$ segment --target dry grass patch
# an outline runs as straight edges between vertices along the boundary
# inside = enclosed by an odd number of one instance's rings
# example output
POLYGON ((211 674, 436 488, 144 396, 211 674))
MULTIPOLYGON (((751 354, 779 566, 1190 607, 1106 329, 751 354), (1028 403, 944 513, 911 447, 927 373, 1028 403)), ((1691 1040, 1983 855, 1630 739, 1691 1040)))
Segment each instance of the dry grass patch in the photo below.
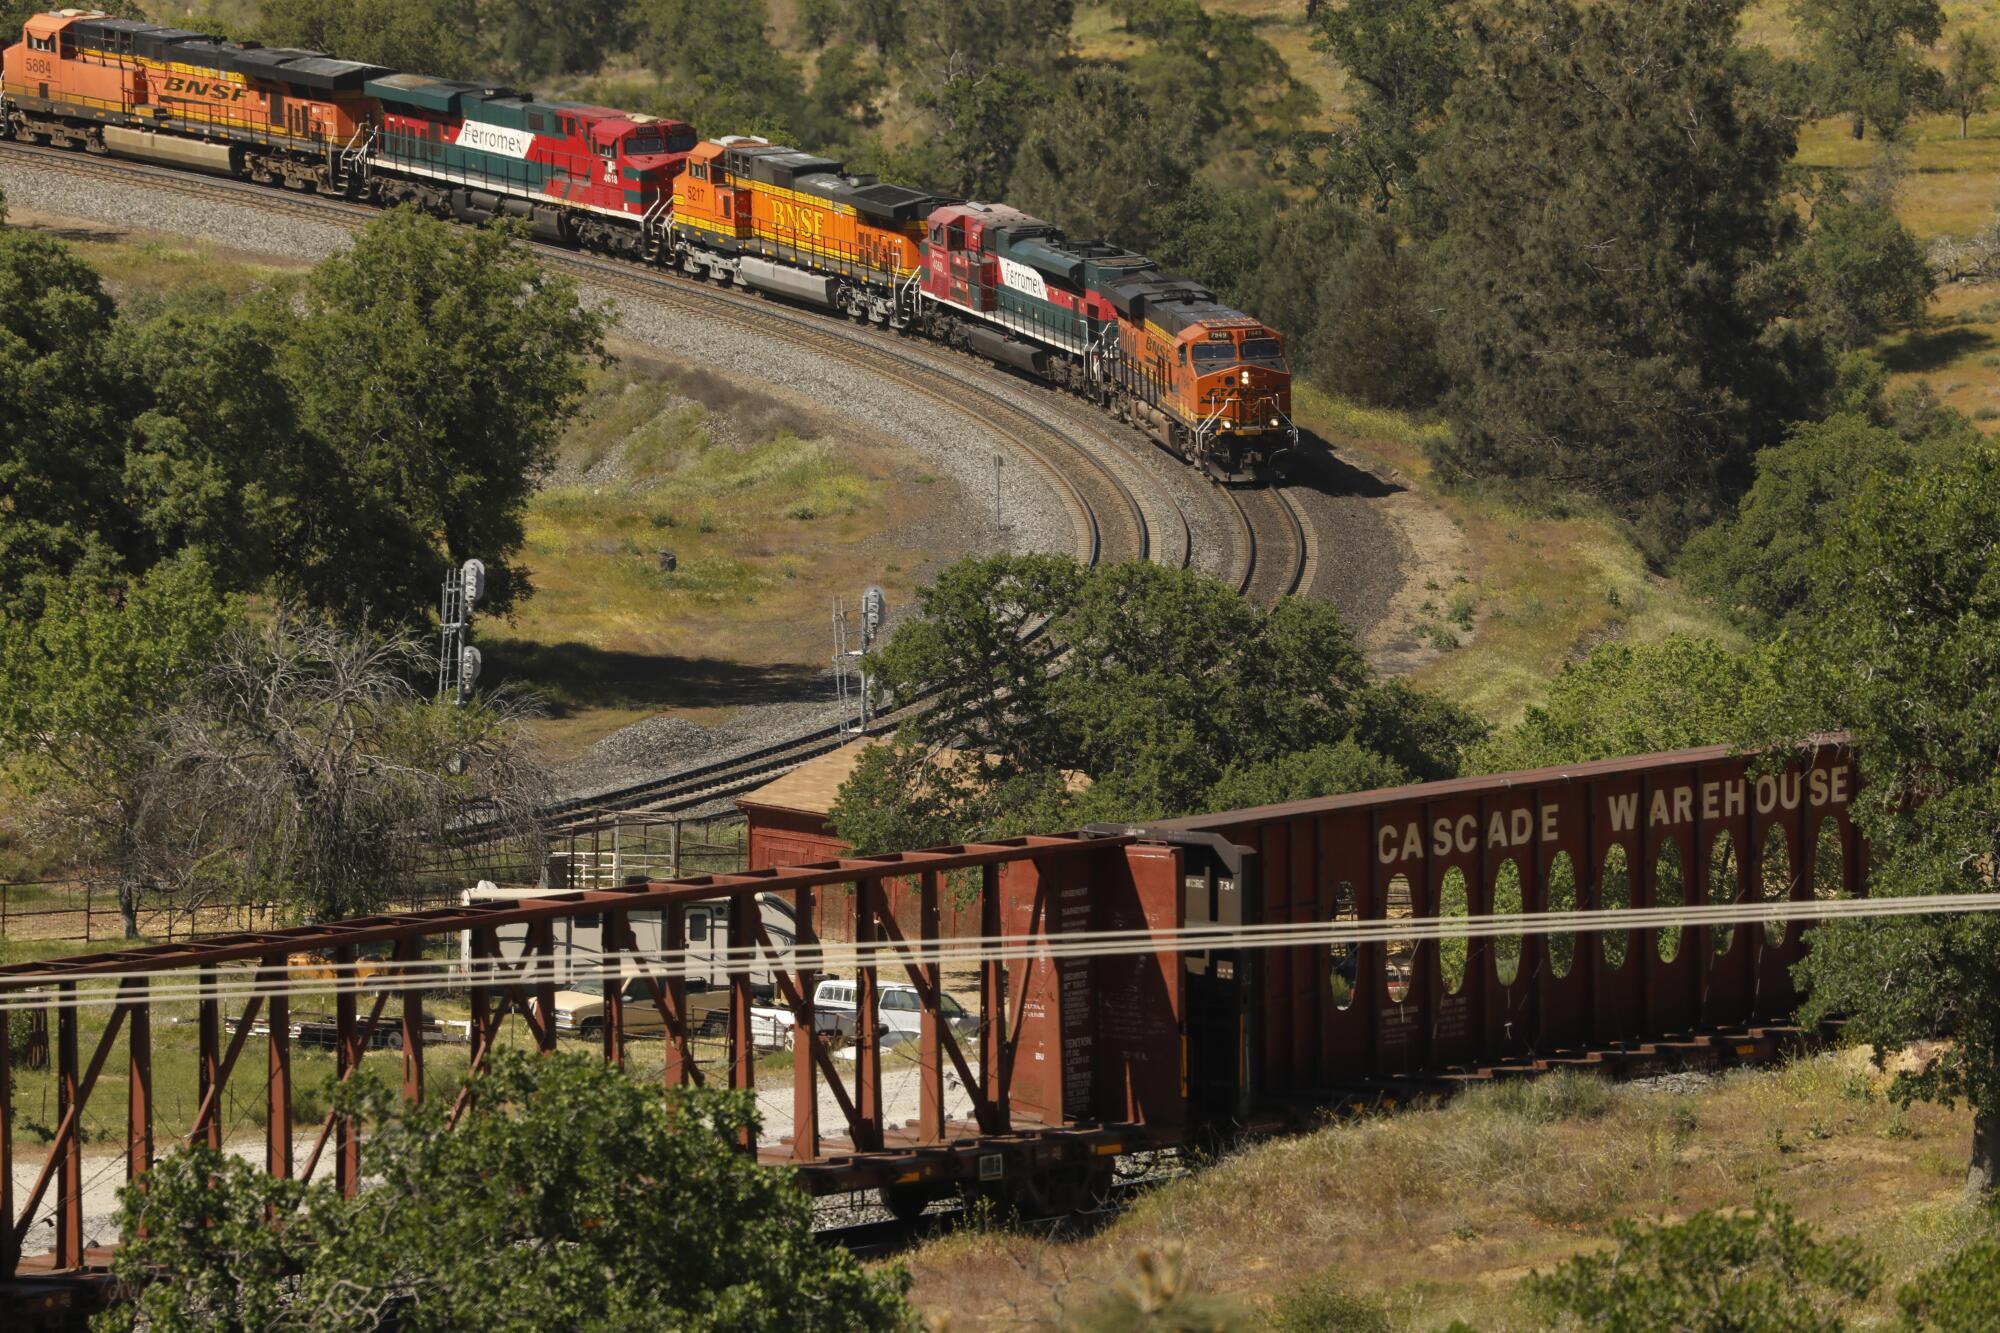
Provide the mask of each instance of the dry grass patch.
POLYGON ((1398 1328, 1432 1329, 1460 1317, 1489 1332, 1543 1328, 1547 1317, 1516 1290, 1520 1277, 1602 1242, 1614 1218, 1681 1218, 1703 1208, 1741 1204, 1766 1186, 1827 1235, 1855 1235, 1884 1260, 1888 1281, 1869 1318, 1888 1318, 1895 1285, 1944 1258, 1982 1225, 1959 1198, 1970 1117, 1927 1107, 1898 1112, 1881 1095, 1886 1082, 1856 1051, 1809 1057, 1779 1070, 1729 1074, 1687 1093, 1602 1084, 1574 1074, 1469 1093, 1446 1107, 1367 1118, 1251 1148, 1149 1194, 1104 1233, 1080 1242, 1054 1243, 999 1231, 957 1234, 926 1245, 911 1258, 920 1309, 957 1327, 1057 1327, 1072 1319, 1125 1271, 1136 1253, 1179 1250, 1201 1290, 1230 1297, 1250 1311, 1267 1309, 1314 1273, 1331 1272, 1357 1293, 1384 1301, 1398 1328))
POLYGON ((37 211, 10 209, 8 225, 42 232, 62 241, 101 276, 106 292, 122 304, 146 306, 172 301, 202 287, 219 291, 232 303, 284 276, 309 268, 308 262, 233 250, 202 240, 148 232, 129 232, 100 223, 37 211))
POLYGON ((742 706, 808 694, 830 654, 829 605, 836 594, 855 604, 867 583, 882 583, 895 604, 905 604, 933 562, 961 553, 964 535, 944 517, 950 490, 890 443, 861 435, 847 423, 691 368, 672 366, 624 348, 621 362, 596 376, 582 413, 563 440, 557 472, 528 508, 524 557, 537 591, 510 623, 479 636, 499 672, 533 685, 549 697, 557 715, 546 731, 558 758, 575 752, 613 729, 664 710, 715 722, 742 706))
POLYGON ((1423 446, 1439 427, 1421 426, 1393 413, 1363 409, 1304 386, 1294 391, 1299 420, 1344 454, 1360 458, 1398 483, 1420 490, 1464 532, 1468 545, 1465 568, 1430 591, 1438 626, 1447 628, 1460 645, 1441 652, 1412 675, 1413 683, 1438 691, 1502 725, 1518 720, 1566 660, 1580 656, 1597 643, 1622 638, 1648 643, 1673 634, 1706 635, 1734 643, 1739 636, 1674 582, 1654 573, 1618 522, 1597 514, 1553 518, 1485 498, 1439 491, 1423 446))

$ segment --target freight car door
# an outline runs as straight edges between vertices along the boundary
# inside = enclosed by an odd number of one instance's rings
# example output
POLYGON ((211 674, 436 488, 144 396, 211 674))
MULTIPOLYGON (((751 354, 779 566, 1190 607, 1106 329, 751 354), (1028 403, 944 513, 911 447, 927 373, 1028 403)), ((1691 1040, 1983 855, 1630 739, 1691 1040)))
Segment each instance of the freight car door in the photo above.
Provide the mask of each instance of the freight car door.
MULTIPOLYGON (((1224 1135, 1247 1122, 1251 1108, 1252 1074, 1249 1062, 1252 1043, 1253 950, 1218 948, 1186 954, 1187 1076, 1190 1122, 1224 1135)), ((1231 847, 1218 838, 1209 843, 1189 840, 1185 850, 1184 889, 1185 922, 1191 928, 1207 925, 1237 927, 1247 924, 1255 894, 1256 856, 1249 848, 1231 847)))

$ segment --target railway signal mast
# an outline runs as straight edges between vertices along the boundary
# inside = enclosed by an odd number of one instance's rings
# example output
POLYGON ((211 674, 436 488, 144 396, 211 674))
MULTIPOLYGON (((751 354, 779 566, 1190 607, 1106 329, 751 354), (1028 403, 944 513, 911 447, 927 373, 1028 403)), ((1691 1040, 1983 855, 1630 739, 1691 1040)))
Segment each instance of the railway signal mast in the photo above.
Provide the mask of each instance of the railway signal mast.
MULTIPOLYGON (((861 647, 848 648, 848 616, 843 602, 836 598, 833 613, 835 642, 834 667, 840 700, 844 705, 848 699, 847 680, 848 659, 862 662, 878 636, 886 618, 886 597, 880 586, 870 585, 863 594, 861 616, 861 647)), ((843 735, 866 735, 869 721, 868 677, 864 666, 859 672, 859 724, 850 728, 843 723, 843 735)))
POLYGON ((463 707, 477 681, 482 665, 482 654, 469 643, 473 605, 482 597, 485 589, 486 574, 482 561, 470 559, 446 575, 441 602, 441 645, 438 666, 437 699, 442 700, 449 696, 455 706, 463 707))

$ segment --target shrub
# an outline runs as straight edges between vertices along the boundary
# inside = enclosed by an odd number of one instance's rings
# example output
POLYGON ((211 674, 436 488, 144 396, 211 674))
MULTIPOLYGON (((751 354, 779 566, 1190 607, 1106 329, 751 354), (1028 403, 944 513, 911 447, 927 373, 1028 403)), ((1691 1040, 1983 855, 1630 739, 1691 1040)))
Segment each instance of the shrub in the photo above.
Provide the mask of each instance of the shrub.
POLYGON ((1668 1328, 1719 1333, 1771 1333, 1843 1329, 1842 1307, 1865 1299, 1877 1286, 1877 1268, 1851 1241, 1821 1242, 1785 1206, 1762 1194, 1750 1210, 1734 1214, 1706 1211, 1672 1225, 1616 1224, 1612 1249, 1573 1257, 1551 1274, 1533 1273, 1526 1282, 1529 1291, 1577 1325, 1617 1333, 1668 1328))
POLYGON ((1343 1285, 1330 1270, 1324 1270, 1306 1279, 1281 1297, 1273 1310, 1270 1326, 1274 1333, 1390 1333, 1391 1324, 1386 1310, 1380 1302, 1356 1294, 1343 1285))
POLYGON ((1901 1289, 1897 1298, 1908 1325, 1942 1333, 1971 1333, 1991 1327, 1996 1311, 2000 1311, 2000 1235, 1970 1244, 1945 1264, 1936 1267, 1901 1289))

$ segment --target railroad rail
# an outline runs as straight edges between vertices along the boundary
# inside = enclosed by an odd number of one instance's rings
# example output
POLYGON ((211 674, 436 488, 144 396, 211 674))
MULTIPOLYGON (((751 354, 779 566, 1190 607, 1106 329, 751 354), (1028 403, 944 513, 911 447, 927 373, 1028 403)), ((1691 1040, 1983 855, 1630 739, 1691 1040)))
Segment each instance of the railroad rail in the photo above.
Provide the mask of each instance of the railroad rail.
MULTIPOLYGON (((1033 1216, 1090 1211, 1114 1189, 1119 1159, 1313 1125, 1330 1110, 1423 1098, 1470 1083, 1576 1066, 1626 1074, 1764 1060, 1797 1043, 1793 970, 1811 920, 1909 908, 1864 897, 1866 856, 1851 818, 1856 769, 1843 740, 1830 737, 1788 755, 1750 756, 1714 748, 1392 789, 1134 827, 1117 827, 407 913, 0 968, 0 1006, 50 1007, 56 1131, 32 1183, 14 1184, 10 1066, 0 1046, 0 1302, 62 1313, 101 1299, 110 1235, 86 1216, 87 1176, 142 1178, 155 1158, 160 1055, 193 1064, 195 1110, 181 1137, 229 1148, 229 1088, 263 1104, 237 1151, 259 1153, 273 1174, 309 1177, 328 1162, 340 1189, 363 1187, 365 1129, 334 1115, 294 1120, 295 1005, 326 996, 339 1078, 372 1060, 398 1068, 408 1098, 456 1098, 458 1073, 427 1066, 426 1036, 441 1005, 465 1012, 468 1073, 504 1044, 557 1049, 556 988, 576 975, 611 976, 597 1048, 630 1069, 640 1049, 627 1018, 639 1006, 664 1034, 655 1077, 670 1088, 709 1079, 759 1096, 767 1130, 746 1148, 818 1197, 878 1189, 905 1216, 952 1192, 992 1195, 1033 1216), (721 1056, 702 1067, 688 989, 688 910, 698 904, 726 921, 721 1056), (754 974, 792 1020, 789 1078, 759 1090, 754 974), (853 1059, 836 1061, 816 1022, 816 980, 849 975, 858 994, 853 1059), (879 1036, 877 1002, 888 980, 912 984, 923 1008, 915 1040, 893 1050, 879 1036), (976 936, 941 935, 941 893, 977 898, 976 936), (773 897, 789 906, 797 939, 773 939, 760 906, 773 897), (823 919, 852 894, 852 940, 823 939, 823 919), (329 954, 333 981, 295 971, 297 951, 329 954), (191 1020, 197 1040, 155 1050, 154 1033, 191 1020), (975 1023, 953 1030, 943 1000, 955 990, 975 1023), (640 951, 634 922, 655 916, 661 947, 640 951), (123 1150, 85 1158, 84 1127, 123 1150), (393 948, 388 963, 359 962, 369 945, 393 948), (400 1036, 400 1051, 378 1051, 383 1024, 400 1036), (424 945, 456 940, 448 962, 424 945)), ((1926 911, 2000 908, 2000 894, 1919 904, 1926 911)))

